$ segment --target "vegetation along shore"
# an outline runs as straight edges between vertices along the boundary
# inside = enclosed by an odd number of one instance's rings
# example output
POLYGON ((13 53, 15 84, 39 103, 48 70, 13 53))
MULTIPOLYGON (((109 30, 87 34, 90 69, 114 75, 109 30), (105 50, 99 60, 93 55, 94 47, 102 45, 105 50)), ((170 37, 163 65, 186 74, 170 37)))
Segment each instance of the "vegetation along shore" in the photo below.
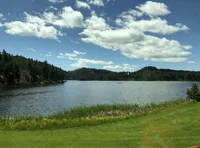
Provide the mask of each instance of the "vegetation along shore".
POLYGON ((13 148, 32 148, 36 147, 45 148, 59 148, 63 147, 76 148, 83 147, 92 148, 96 147, 101 148, 105 147, 109 148, 114 147, 124 148, 131 147, 139 147, 143 148, 150 147, 164 147, 175 148, 190 147, 194 145, 198 145, 199 143, 200 109, 199 111, 200 103, 193 101, 177 101, 173 102, 163 103, 160 105, 152 105, 141 108, 141 110, 136 106, 134 107, 128 106, 132 108, 131 114, 126 114, 131 111, 126 110, 127 106, 104 106, 76 109, 72 111, 50 117, 37 119, 29 118, 16 120, 11 118, 8 120, 1 121, 0 140, 0 147, 13 148), (113 110, 112 112, 107 112, 105 108, 109 108, 113 110), (62 118, 66 115, 66 119, 62 118), (91 126, 93 125, 99 125, 97 126, 91 126))
POLYGON ((142 106, 136 105, 127 104, 115 105, 97 105, 89 107, 81 107, 77 108, 67 111, 46 117, 20 117, 16 118, 10 117, 2 117, 0 120, 1 120, 0 124, 0 128, 4 130, 30 130, 53 129, 68 128, 72 127, 87 126, 97 125, 105 123, 111 123, 117 121, 133 118, 131 117, 138 117, 151 114, 157 112, 158 112, 172 106, 176 107, 181 104, 185 103, 185 101, 183 100, 176 100, 178 101, 173 101, 161 103, 154 103, 142 106))
POLYGON ((45 148, 45 147, 52 148, 68 147, 72 148, 85 147, 118 147, 122 148, 133 147, 139 147, 143 148, 150 147, 165 147, 176 148, 189 147, 193 145, 198 145, 200 120, 200 112, 199 108, 200 92, 199 88, 197 84, 193 84, 192 88, 187 90, 187 99, 183 99, 179 100, 160 103, 156 103, 142 106, 129 104, 113 105, 99 105, 88 107, 80 107, 54 115, 43 117, 20 117, 16 118, 10 117, 1 117, 0 128, 0 146, 10 148, 14 147, 17 148, 25 147, 30 148, 36 147, 45 148))
POLYGON ((66 80, 83 80, 88 81, 86 80, 119 81, 200 81, 200 72, 198 71, 170 70, 172 69, 159 69, 152 66, 148 66, 134 72, 115 72, 101 69, 83 68, 71 71, 67 71, 49 64, 45 61, 43 62, 31 59, 28 59, 22 56, 17 55, 15 56, 10 54, 3 50, 0 54, 0 84, 8 85, 9 84, 38 84, 47 84, 62 83, 66 80))

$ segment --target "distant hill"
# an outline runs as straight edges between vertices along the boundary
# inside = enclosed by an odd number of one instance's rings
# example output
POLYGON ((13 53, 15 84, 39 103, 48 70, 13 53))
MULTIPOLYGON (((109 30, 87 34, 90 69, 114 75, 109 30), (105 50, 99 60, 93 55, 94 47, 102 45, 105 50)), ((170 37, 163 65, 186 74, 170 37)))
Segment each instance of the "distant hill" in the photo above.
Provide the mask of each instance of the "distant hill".
POLYGON ((151 66, 145 67, 135 72, 115 72, 107 70, 88 68, 83 68, 71 71, 65 71, 60 68, 54 66, 49 64, 45 61, 43 62, 31 59, 28 59, 22 56, 14 56, 10 54, 3 50, 0 54, 0 84, 48 84, 60 82, 64 80, 83 80, 81 81, 93 80, 126 81, 200 81, 200 72, 192 71, 175 70, 165 69, 160 69, 151 66))
POLYGON ((44 84, 61 82, 67 78, 68 73, 60 68, 54 66, 47 63, 47 61, 41 62, 36 60, 30 59, 28 59, 22 56, 14 56, 8 53, 4 50, 0 53, 0 84, 44 84))
MULTIPOLYGON (((82 68, 80 69, 79 69, 72 71, 69 72, 68 75, 69 76, 68 79, 73 80, 121 80, 125 79, 123 77, 123 73, 120 73, 120 76, 119 73, 106 70, 98 69, 82 68)), ((128 74, 124 72, 124 75, 126 75, 128 74)))
POLYGON ((128 81, 126 80, 141 81, 200 81, 200 72, 190 71, 177 70, 163 69, 157 69, 156 67, 148 66, 150 67, 145 67, 135 72, 114 72, 106 70, 97 69, 83 68, 68 72, 68 77, 69 75, 68 79, 71 80, 118 80, 122 81, 120 80, 128 81))

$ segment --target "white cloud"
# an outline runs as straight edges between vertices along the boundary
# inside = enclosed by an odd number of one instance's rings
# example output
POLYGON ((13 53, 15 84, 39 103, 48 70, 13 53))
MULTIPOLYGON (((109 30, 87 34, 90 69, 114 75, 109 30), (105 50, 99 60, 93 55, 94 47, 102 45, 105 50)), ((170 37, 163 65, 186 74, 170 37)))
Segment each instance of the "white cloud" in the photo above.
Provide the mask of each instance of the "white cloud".
POLYGON ((69 6, 68 8, 67 6, 63 8, 61 12, 56 15, 54 13, 50 12, 49 13, 45 12, 42 17, 45 22, 45 23, 50 24, 61 27, 66 28, 71 28, 82 27, 84 26, 84 22, 83 20, 84 18, 80 11, 75 11, 69 6))
POLYGON ((25 18, 26 22, 39 24, 40 25, 45 25, 45 20, 44 19, 37 16, 33 16, 25 12, 24 13, 26 17, 25 18))
POLYGON ((187 45, 182 47, 187 50, 192 49, 192 46, 191 45, 187 45))
POLYGON ((0 13, 0 20, 6 20, 6 19, 2 13, 0 13))
POLYGON ((30 51, 36 52, 36 50, 32 48, 28 48, 29 52, 30 51))
POLYGON ((81 2, 83 1, 76 0, 76 7, 79 8, 85 8, 90 9, 90 6, 85 2, 81 2))
POLYGON ((127 18, 128 20, 129 17, 134 18, 135 21, 136 17, 140 17, 144 15, 144 13, 140 11, 132 9, 132 10, 122 12, 119 16, 120 17, 126 19, 127 18))
POLYGON ((111 61, 105 62, 107 61, 99 60, 94 60, 79 58, 75 59, 73 59, 77 62, 73 64, 70 66, 79 68, 84 67, 88 67, 88 64, 95 65, 110 65, 114 63, 111 61))
POLYGON ((4 25, 0 23, 0 27, 2 27, 4 25))
POLYGON ((11 35, 29 36, 34 36, 39 38, 48 39, 58 39, 57 36, 62 36, 62 33, 61 33, 52 26, 47 26, 35 23, 23 22, 17 21, 13 21, 15 22, 5 23, 4 25, 6 28, 6 33, 7 33, 11 35))
POLYGON ((109 25, 107 25, 104 18, 103 17, 99 17, 95 15, 92 15, 92 17, 88 19, 85 20, 85 22, 87 27, 88 28, 83 31, 91 30, 104 31, 109 29, 110 28, 109 25))
POLYGON ((168 9, 167 5, 166 5, 163 3, 148 1, 146 3, 139 6, 136 6, 136 8, 145 13, 148 15, 153 17, 154 16, 163 16, 167 15, 171 13, 168 9))
POLYGON ((56 7, 52 6, 51 5, 48 9, 47 7, 45 11, 52 10, 53 10, 57 11, 58 9, 56 7))
POLYGON ((123 70, 126 71, 132 71, 138 69, 138 66, 136 65, 123 64, 123 70))
POLYGON ((136 65, 123 64, 122 66, 118 65, 107 65, 102 68, 105 69, 119 71, 134 71, 138 69, 139 67, 136 65))
POLYGON ((61 3, 65 1, 63 0, 48 0, 49 2, 56 3, 61 3))
POLYGON ((188 61, 189 64, 196 64, 196 62, 194 61, 188 61))
POLYGON ((80 58, 81 55, 85 55, 86 53, 87 52, 82 52, 74 50, 72 53, 61 53, 56 57, 58 58, 71 60, 76 62, 70 65, 73 67, 80 68, 84 67, 88 67, 88 65, 104 65, 103 68, 104 69, 114 70, 119 71, 133 71, 139 68, 137 67, 139 66, 134 65, 124 64, 122 66, 118 65, 113 65, 115 64, 111 61, 96 60, 92 59, 80 58))
POLYGON ((74 63, 70 65, 73 67, 78 68, 89 67, 84 63, 74 63))
POLYGON ((74 50, 73 53, 64 53, 66 54, 60 53, 59 57, 58 55, 57 58, 66 58, 72 60, 76 60, 74 58, 78 57, 80 55, 84 55, 87 53, 85 52, 81 52, 74 50))
POLYGON ((79 68, 82 67, 88 67, 89 64, 94 65, 110 65, 114 63, 112 61, 108 61, 108 62, 106 61, 100 60, 86 59, 78 57, 81 55, 85 55, 87 53, 85 52, 81 52, 74 50, 73 53, 64 53, 66 54, 60 53, 58 57, 57 55, 57 58, 65 58, 71 60, 76 61, 76 63, 74 63, 70 66, 79 68))
POLYGON ((93 12, 91 17, 86 19, 85 23, 86 27, 80 34, 85 36, 81 40, 87 43, 92 43, 101 47, 112 50, 116 51, 117 50, 121 51, 121 53, 127 57, 132 58, 140 58, 146 60, 156 61, 163 62, 180 62, 189 61, 185 56, 192 54, 187 50, 192 48, 192 46, 188 45, 185 46, 180 44, 177 40, 170 40, 164 37, 157 37, 153 35, 147 35, 146 33, 148 32, 160 34, 171 34, 180 31, 190 30, 187 26, 179 24, 174 25, 176 26, 168 25, 167 21, 160 18, 159 17, 155 18, 150 17, 148 20, 139 19, 137 18, 143 16, 143 12, 135 10, 129 10, 131 11, 124 12, 117 18, 116 23, 117 27, 113 27, 107 24, 104 18, 99 17, 93 12))
POLYGON ((120 65, 107 65, 103 67, 103 69, 116 70, 118 70, 122 68, 120 65))
POLYGON ((74 11, 71 7, 64 7, 61 12, 55 14, 52 12, 43 12, 45 13, 39 16, 41 17, 31 15, 25 12, 25 22, 19 21, 15 21, 7 23, 4 24, 7 33, 13 35, 30 36, 34 36, 39 38, 48 39, 54 39, 58 40, 58 36, 62 36, 66 35, 54 27, 55 26, 68 28, 83 27, 84 25, 83 19, 83 15, 78 11, 74 11))
POLYGON ((143 32, 148 32, 161 34, 165 35, 166 34, 170 34, 175 33, 181 31, 187 31, 190 29, 185 25, 183 25, 179 23, 175 24, 175 26, 170 25, 169 26, 167 21, 157 17, 158 18, 154 18, 147 20, 137 20, 137 17, 141 17, 143 14, 139 12, 134 10, 131 10, 127 12, 123 12, 115 22, 116 22, 116 24, 122 27, 127 28, 133 28, 138 31, 143 32))
POLYGON ((101 7, 104 6, 103 0, 87 0, 88 3, 94 5, 101 7))
POLYGON ((85 55, 87 53, 85 52, 80 52, 75 50, 74 53, 77 55, 85 55))

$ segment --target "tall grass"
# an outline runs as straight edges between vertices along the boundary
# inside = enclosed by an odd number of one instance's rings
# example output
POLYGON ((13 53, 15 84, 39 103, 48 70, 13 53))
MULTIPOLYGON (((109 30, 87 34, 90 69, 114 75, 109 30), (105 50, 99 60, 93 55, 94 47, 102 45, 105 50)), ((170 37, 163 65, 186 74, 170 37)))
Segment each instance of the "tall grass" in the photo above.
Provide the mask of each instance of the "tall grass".
POLYGON ((160 111, 168 107, 174 106, 175 107, 180 104, 184 103, 184 100, 178 100, 176 101, 166 102, 158 104, 159 103, 154 103, 142 106, 129 104, 111 105, 97 105, 89 107, 80 107, 54 115, 53 115, 46 117, 39 117, 7 118, 1 118, 0 121, 0 127, 1 129, 12 130, 32 130, 55 129, 66 128, 84 126, 88 126, 97 125, 105 123, 111 123, 113 122, 131 118, 133 117, 146 115, 151 113, 160 111))

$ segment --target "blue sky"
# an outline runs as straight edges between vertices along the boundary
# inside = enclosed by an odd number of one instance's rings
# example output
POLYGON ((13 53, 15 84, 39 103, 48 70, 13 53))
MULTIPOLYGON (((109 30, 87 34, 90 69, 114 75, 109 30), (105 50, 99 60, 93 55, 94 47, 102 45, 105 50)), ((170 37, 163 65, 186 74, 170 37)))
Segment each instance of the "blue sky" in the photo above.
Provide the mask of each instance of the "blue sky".
POLYGON ((83 67, 98 68, 116 71, 134 71, 143 67, 151 65, 160 68, 200 70, 198 66, 200 61, 198 57, 200 53, 199 48, 200 44, 199 40, 200 26, 199 28, 200 18, 199 0, 180 0, 182 1, 166 0, 149 1, 141 0, 128 0, 124 1, 120 0, 20 0, 16 1, 10 0, 0 0, 0 50, 5 49, 10 53, 21 55, 42 61, 46 60, 50 63, 67 70, 71 70, 83 67))

